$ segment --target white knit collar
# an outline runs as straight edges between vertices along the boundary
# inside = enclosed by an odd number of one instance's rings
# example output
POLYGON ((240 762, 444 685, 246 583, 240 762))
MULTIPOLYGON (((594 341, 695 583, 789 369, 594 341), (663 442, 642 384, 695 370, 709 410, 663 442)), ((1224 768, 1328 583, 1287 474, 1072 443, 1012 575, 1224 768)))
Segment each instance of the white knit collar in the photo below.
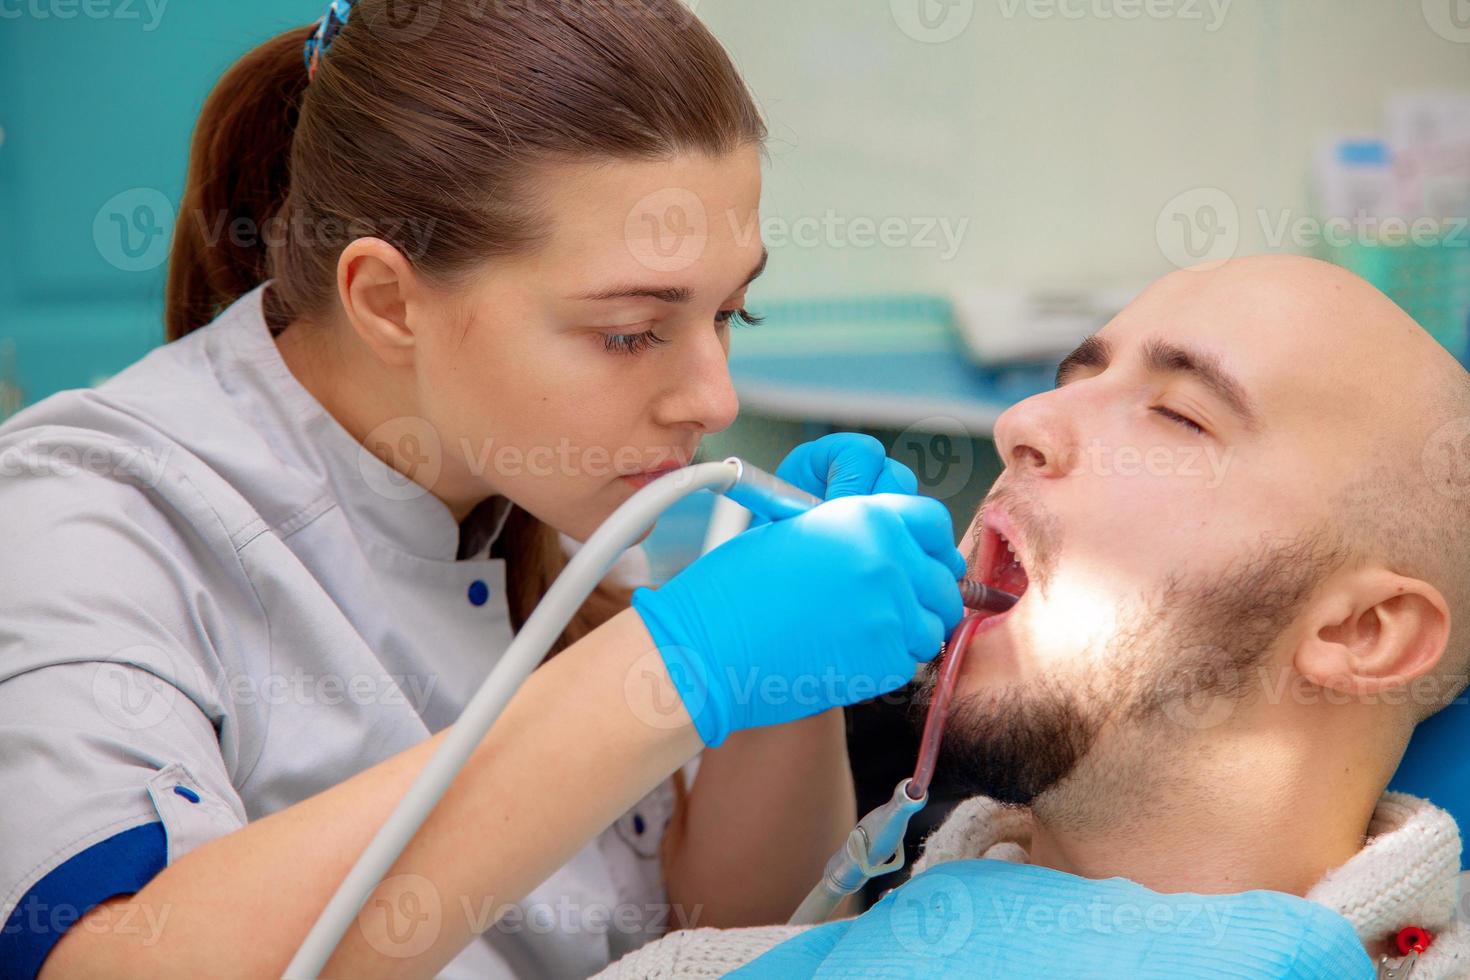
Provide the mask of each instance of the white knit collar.
MULTIPOLYGON (((1401 793, 1384 793, 1372 816, 1363 849, 1325 877, 1304 896, 1338 912, 1351 922, 1366 946, 1381 941, 1409 924, 1422 927, 1436 938, 1415 972, 1415 977, 1470 975, 1470 928, 1458 913, 1461 841, 1458 827, 1452 816, 1425 800, 1401 793)), ((948 860, 987 858, 1027 864, 1033 826, 1029 809, 1005 806, 981 795, 962 802, 925 841, 913 868, 914 874, 948 860)))
POLYGON ((1305 897, 1335 910, 1352 922, 1361 937, 1382 939, 1407 925, 1416 925, 1437 934, 1455 919, 1461 848, 1460 834, 1455 820, 1445 811, 1420 798, 1401 793, 1385 793, 1374 812, 1363 849, 1316 884, 1305 897))

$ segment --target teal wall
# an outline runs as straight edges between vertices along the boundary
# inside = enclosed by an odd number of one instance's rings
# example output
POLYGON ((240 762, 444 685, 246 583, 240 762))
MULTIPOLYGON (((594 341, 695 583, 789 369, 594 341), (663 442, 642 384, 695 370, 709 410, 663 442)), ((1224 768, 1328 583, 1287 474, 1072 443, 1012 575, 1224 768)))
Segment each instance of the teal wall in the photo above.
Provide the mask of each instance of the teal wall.
POLYGON ((162 341, 162 297, 173 207, 181 195, 192 125, 213 82, 244 50, 275 33, 313 19, 315 4, 291 0, 252 0, 248 3, 143 0, 13 0, 0 7, 0 327, 0 340, 13 344, 18 374, 29 402, 61 388, 88 385, 125 365, 162 341))

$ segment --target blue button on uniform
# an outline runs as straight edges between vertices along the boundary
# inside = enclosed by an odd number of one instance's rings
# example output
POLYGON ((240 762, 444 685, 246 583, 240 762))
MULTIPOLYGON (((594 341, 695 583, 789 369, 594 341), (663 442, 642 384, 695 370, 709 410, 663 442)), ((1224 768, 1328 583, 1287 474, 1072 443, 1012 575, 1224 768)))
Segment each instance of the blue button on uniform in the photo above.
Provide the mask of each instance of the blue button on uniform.
POLYGON ((174 788, 174 792, 187 800, 191 803, 197 804, 201 801, 199 796, 193 789, 177 784, 174 788))
POLYGON ((482 580, 475 580, 470 585, 468 591, 468 598, 471 604, 478 607, 483 605, 488 601, 489 595, 489 590, 487 584, 482 580))

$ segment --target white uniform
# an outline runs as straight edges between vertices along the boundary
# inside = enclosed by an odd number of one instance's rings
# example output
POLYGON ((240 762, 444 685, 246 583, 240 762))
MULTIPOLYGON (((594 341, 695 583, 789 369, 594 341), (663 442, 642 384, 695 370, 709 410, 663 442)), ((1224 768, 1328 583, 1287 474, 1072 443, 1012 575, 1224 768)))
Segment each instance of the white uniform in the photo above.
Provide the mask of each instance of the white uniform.
MULTIPOLYGON (((32 975, 61 932, 85 910, 112 895, 132 892, 193 847, 310 796, 419 742, 452 722, 511 641, 503 559, 488 557, 505 509, 483 505, 475 513, 486 546, 460 561, 460 528, 446 506, 367 452, 290 374, 261 314, 262 286, 239 300, 210 325, 156 351, 94 390, 63 391, 0 425, 0 921, 0 978, 32 975)), ((495 927, 488 921, 504 900, 444 911, 490 927, 441 974, 452 977, 584 977, 665 930, 658 847, 674 802, 668 780, 531 893, 495 927)), ((385 909, 386 934, 401 940, 414 925, 413 909, 385 909)), ((647 565, 636 548, 619 563, 626 581, 642 581, 647 565)), ((140 931, 167 926, 139 920, 140 931)))

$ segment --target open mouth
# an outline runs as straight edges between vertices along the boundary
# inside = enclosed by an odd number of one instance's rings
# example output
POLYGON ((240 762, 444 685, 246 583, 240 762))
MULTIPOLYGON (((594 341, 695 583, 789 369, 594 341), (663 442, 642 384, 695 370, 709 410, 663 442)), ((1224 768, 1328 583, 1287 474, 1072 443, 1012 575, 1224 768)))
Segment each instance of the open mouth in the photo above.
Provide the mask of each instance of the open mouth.
POLYGON ((977 563, 977 573, 982 584, 1022 597, 1029 587, 1029 579, 1022 559, 1006 532, 1010 530, 1009 524, 1002 519, 992 520, 988 514, 982 523, 979 559, 977 563))

